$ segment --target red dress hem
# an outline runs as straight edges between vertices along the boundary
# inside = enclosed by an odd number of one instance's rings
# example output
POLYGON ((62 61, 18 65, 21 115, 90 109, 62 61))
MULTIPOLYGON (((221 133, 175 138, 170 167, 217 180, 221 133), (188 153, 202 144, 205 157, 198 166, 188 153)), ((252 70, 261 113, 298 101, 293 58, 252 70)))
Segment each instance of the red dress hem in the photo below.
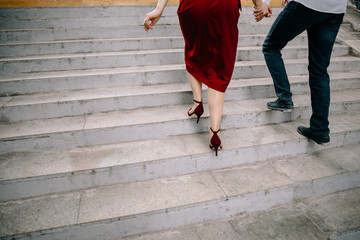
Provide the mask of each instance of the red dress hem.
POLYGON ((240 0, 181 0, 178 10, 179 22, 185 42, 185 62, 187 71, 195 78, 210 88, 214 89, 221 92, 225 92, 230 82, 233 72, 236 58, 238 38, 238 21, 240 14, 239 10, 240 4, 240 0))

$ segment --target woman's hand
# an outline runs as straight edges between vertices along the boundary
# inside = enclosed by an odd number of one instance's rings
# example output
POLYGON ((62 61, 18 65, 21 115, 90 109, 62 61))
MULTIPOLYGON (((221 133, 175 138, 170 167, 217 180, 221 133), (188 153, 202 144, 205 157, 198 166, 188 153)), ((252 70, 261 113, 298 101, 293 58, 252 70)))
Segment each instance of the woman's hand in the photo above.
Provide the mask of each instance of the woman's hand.
POLYGON ((157 8, 151 12, 145 15, 144 24, 143 22, 144 28, 147 32, 148 30, 153 28, 153 26, 157 23, 160 18, 162 14, 162 11, 157 8))

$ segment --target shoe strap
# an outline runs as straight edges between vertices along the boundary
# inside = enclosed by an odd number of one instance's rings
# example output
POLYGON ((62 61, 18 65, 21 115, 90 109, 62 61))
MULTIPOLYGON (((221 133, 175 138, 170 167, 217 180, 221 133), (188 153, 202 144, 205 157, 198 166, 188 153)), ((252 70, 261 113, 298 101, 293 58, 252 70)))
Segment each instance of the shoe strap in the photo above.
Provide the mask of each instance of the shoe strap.
POLYGON ((220 127, 217 131, 214 131, 210 126, 210 130, 215 134, 216 134, 221 131, 220 127))
POLYGON ((194 99, 193 102, 200 104, 202 103, 202 101, 198 101, 194 99))

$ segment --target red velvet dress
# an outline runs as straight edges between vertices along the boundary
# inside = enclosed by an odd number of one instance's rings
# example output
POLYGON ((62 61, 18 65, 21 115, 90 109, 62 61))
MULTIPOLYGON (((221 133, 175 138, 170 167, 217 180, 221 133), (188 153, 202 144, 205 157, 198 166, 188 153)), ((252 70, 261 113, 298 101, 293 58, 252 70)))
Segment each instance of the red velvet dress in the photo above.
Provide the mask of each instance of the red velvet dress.
POLYGON ((186 68, 189 73, 197 79, 209 87, 218 91, 225 92, 233 73, 236 55, 238 39, 238 20, 240 15, 239 11, 240 5, 240 0, 180 0, 178 11, 178 15, 181 29, 185 40, 185 58, 186 68))

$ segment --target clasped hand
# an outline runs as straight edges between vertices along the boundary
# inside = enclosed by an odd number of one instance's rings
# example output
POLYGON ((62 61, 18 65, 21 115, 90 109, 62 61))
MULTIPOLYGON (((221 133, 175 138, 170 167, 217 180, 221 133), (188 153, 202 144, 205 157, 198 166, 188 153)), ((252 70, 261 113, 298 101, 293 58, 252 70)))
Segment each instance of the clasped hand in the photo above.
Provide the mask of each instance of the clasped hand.
MULTIPOLYGON (((256 5, 253 9, 253 14, 257 22, 261 21, 264 17, 270 17, 272 13, 272 10, 269 5, 263 2, 257 6, 256 5)), ((288 0, 284 0, 284 4, 288 4, 288 0)), ((254 1, 253 1, 254 3, 256 2, 254 1)))
POLYGON ((272 13, 272 10, 269 5, 263 2, 257 6, 253 7, 253 14, 255 18, 256 22, 262 21, 261 20, 265 17, 270 17, 272 13))

